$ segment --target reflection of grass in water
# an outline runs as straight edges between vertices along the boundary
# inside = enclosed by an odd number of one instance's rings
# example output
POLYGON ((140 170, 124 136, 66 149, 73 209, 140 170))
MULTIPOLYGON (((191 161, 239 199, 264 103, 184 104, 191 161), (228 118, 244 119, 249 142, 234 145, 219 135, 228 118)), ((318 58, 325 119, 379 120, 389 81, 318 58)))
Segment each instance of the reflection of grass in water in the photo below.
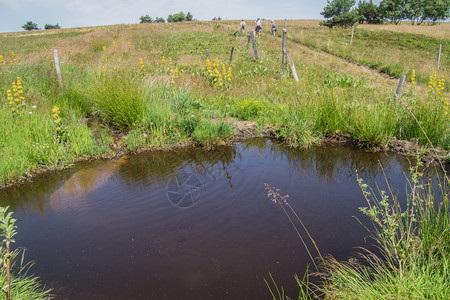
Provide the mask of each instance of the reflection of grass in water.
MULTIPOLYGON (((450 182, 446 177, 440 181, 441 199, 436 199, 430 184, 419 183, 422 175, 419 171, 420 163, 416 167, 411 169, 411 178, 406 208, 401 208, 396 196, 392 192, 389 185, 389 194, 383 191, 375 192, 359 178, 358 182, 368 206, 360 209, 372 222, 374 228, 370 231, 380 250, 379 256, 363 247, 358 255, 347 262, 341 262, 330 256, 316 258, 319 264, 319 272, 311 275, 318 275, 321 281, 320 286, 308 283, 308 275, 301 280, 295 277, 301 289, 299 299, 314 299, 318 297, 326 299, 380 299, 384 298, 395 299, 448 299, 450 295, 450 226, 449 201, 447 188, 450 182)), ((290 208, 285 196, 280 196, 277 190, 269 189, 269 197, 274 197, 286 213, 290 208)), ((270 276, 272 284, 266 282, 274 299, 285 299, 284 293, 280 291, 274 279, 270 276)), ((300 233, 299 236, 311 257, 309 250, 300 233)), ((298 231, 288 215, 288 217, 298 234, 298 231)), ((312 238, 308 235, 309 239, 314 242, 312 238)))
POLYGON ((210 169, 217 165, 227 166, 232 163, 239 154, 235 147, 223 146, 212 150, 208 150, 200 148, 195 148, 174 150, 169 152, 165 151, 157 151, 140 155, 128 157, 127 164, 122 166, 119 171, 122 180, 133 185, 140 183, 145 184, 155 181, 166 185, 172 177, 178 174, 184 167, 189 166, 196 170, 198 175, 206 174, 205 170, 210 169))

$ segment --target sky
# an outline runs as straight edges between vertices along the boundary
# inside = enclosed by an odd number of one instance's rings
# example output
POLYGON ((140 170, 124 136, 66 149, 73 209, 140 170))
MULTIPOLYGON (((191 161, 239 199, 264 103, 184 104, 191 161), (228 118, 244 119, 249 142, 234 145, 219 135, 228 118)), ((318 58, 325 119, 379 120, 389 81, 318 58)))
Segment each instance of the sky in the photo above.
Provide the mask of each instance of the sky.
MULTIPOLYGON (((93 0, 0 0, 0 32, 9 32, 22 31, 21 26, 30 21, 37 23, 39 28, 44 28, 45 24, 55 25, 57 23, 63 28, 67 28, 106 25, 121 24, 134 24, 139 22, 139 17, 148 14, 153 18, 160 17, 167 19, 168 15, 183 11, 184 13, 191 12, 194 18, 200 20, 210 20, 214 17, 220 17, 224 19, 255 19, 259 17, 269 19, 324 19, 320 14, 328 0, 227 0, 223 1, 217 0, 93 0)), ((372 1, 378 4, 380 1, 372 1)))

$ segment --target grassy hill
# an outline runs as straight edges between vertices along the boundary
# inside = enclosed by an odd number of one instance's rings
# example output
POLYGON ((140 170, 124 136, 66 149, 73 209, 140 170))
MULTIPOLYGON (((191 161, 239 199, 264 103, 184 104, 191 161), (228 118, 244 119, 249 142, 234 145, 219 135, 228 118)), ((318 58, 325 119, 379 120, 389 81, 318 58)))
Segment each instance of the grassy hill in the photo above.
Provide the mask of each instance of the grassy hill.
POLYGON ((262 38, 256 40, 261 60, 256 62, 246 36, 236 36, 240 21, 222 21, 127 25, 1 34, 0 53, 3 59, 0 68, 0 186, 19 181, 43 169, 63 167, 77 160, 96 157, 112 157, 119 151, 129 152, 189 143, 204 145, 230 142, 237 133, 257 134, 268 131, 293 146, 305 147, 329 137, 342 137, 353 140, 364 146, 388 146, 392 137, 402 140, 417 138, 422 147, 438 146, 450 149, 450 120, 448 112, 448 81, 450 69, 448 23, 437 26, 414 26, 366 25, 357 27, 352 45, 350 45, 351 29, 329 29, 320 27, 316 21, 302 20, 287 20, 287 48, 291 54, 299 77, 299 82, 294 81, 290 70, 281 72, 283 20, 277 22, 279 30, 276 37, 270 36, 268 23, 264 25, 262 38), (59 87, 53 60, 53 48, 58 50, 63 86, 59 87), (401 74, 408 78, 399 98, 393 99, 401 74), (443 47, 440 69, 436 70, 436 57, 440 43, 443 47), (230 64, 230 54, 233 46, 233 57, 230 64), (208 50, 209 62, 205 59, 208 50))

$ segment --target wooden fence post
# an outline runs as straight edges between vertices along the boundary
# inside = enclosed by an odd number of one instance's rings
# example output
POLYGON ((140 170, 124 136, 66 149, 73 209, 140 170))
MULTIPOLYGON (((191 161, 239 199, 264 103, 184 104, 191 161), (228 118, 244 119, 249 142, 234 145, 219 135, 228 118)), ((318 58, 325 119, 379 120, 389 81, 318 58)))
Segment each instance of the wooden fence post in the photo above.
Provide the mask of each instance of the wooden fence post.
POLYGON ((287 31, 284 27, 283 31, 282 46, 282 72, 286 72, 286 43, 287 35, 287 31))
POLYGON ((231 49, 230 60, 229 61, 229 65, 231 65, 232 59, 233 57, 234 45, 231 49))
POLYGON ((353 41, 354 35, 354 30, 355 28, 353 24, 352 31, 351 40, 350 44, 351 46, 353 41))
POLYGON ((440 61, 442 49, 442 44, 440 44, 438 53, 437 64, 437 70, 439 70, 440 65, 440 61))
POLYGON ((287 19, 285 17, 284 28, 285 29, 286 29, 287 23, 287 19))
POLYGON ((253 29, 252 31, 251 29, 250 34, 253 46, 254 53, 256 61, 259 61, 260 59, 258 50, 255 37, 255 33, 253 29))
POLYGON ((54 60, 56 72, 58 80, 58 82, 61 89, 63 87, 63 83, 60 68, 58 55, 56 47, 53 51, 54 60))
POLYGON ((396 95, 394 97, 394 104, 395 102, 399 97, 401 90, 405 81, 406 77, 407 76, 403 75, 401 77, 396 91, 396 95))
POLYGON ((292 72, 295 80, 297 82, 299 81, 296 70, 294 64, 294 63, 290 54, 290 51, 287 51, 287 58, 288 58, 291 69, 292 72))

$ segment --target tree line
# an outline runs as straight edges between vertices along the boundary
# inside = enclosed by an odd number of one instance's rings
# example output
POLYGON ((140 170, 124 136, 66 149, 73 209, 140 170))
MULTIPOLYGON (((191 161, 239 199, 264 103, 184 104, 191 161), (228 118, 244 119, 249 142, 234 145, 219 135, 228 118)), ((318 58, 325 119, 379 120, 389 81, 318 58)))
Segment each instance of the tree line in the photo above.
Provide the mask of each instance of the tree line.
POLYGON ((356 0, 328 0, 327 5, 321 13, 327 20, 320 24, 327 27, 342 26, 351 26, 357 22, 362 23, 379 24, 387 21, 397 25, 404 20, 410 21, 412 25, 419 25, 425 22, 429 22, 433 24, 440 20, 444 21, 450 17, 450 0, 382 0, 378 6, 371 1, 359 1, 357 6, 355 6, 356 0))
MULTIPOLYGON (((186 14, 180 11, 180 12, 174 14, 170 14, 167 19, 167 22, 175 22, 192 21, 193 17, 191 13, 189 12, 186 14)), ((145 16, 142 16, 138 19, 140 19, 140 23, 164 23, 165 19, 161 17, 157 17, 153 20, 147 13, 145 16)))
MULTIPOLYGON (((36 30, 41 30, 39 29, 37 24, 31 21, 27 21, 24 25, 20 26, 25 30, 29 30, 27 31, 36 30)), ((61 29, 60 25, 58 23, 54 25, 50 24, 45 24, 44 28, 45 30, 54 29, 61 29)))

